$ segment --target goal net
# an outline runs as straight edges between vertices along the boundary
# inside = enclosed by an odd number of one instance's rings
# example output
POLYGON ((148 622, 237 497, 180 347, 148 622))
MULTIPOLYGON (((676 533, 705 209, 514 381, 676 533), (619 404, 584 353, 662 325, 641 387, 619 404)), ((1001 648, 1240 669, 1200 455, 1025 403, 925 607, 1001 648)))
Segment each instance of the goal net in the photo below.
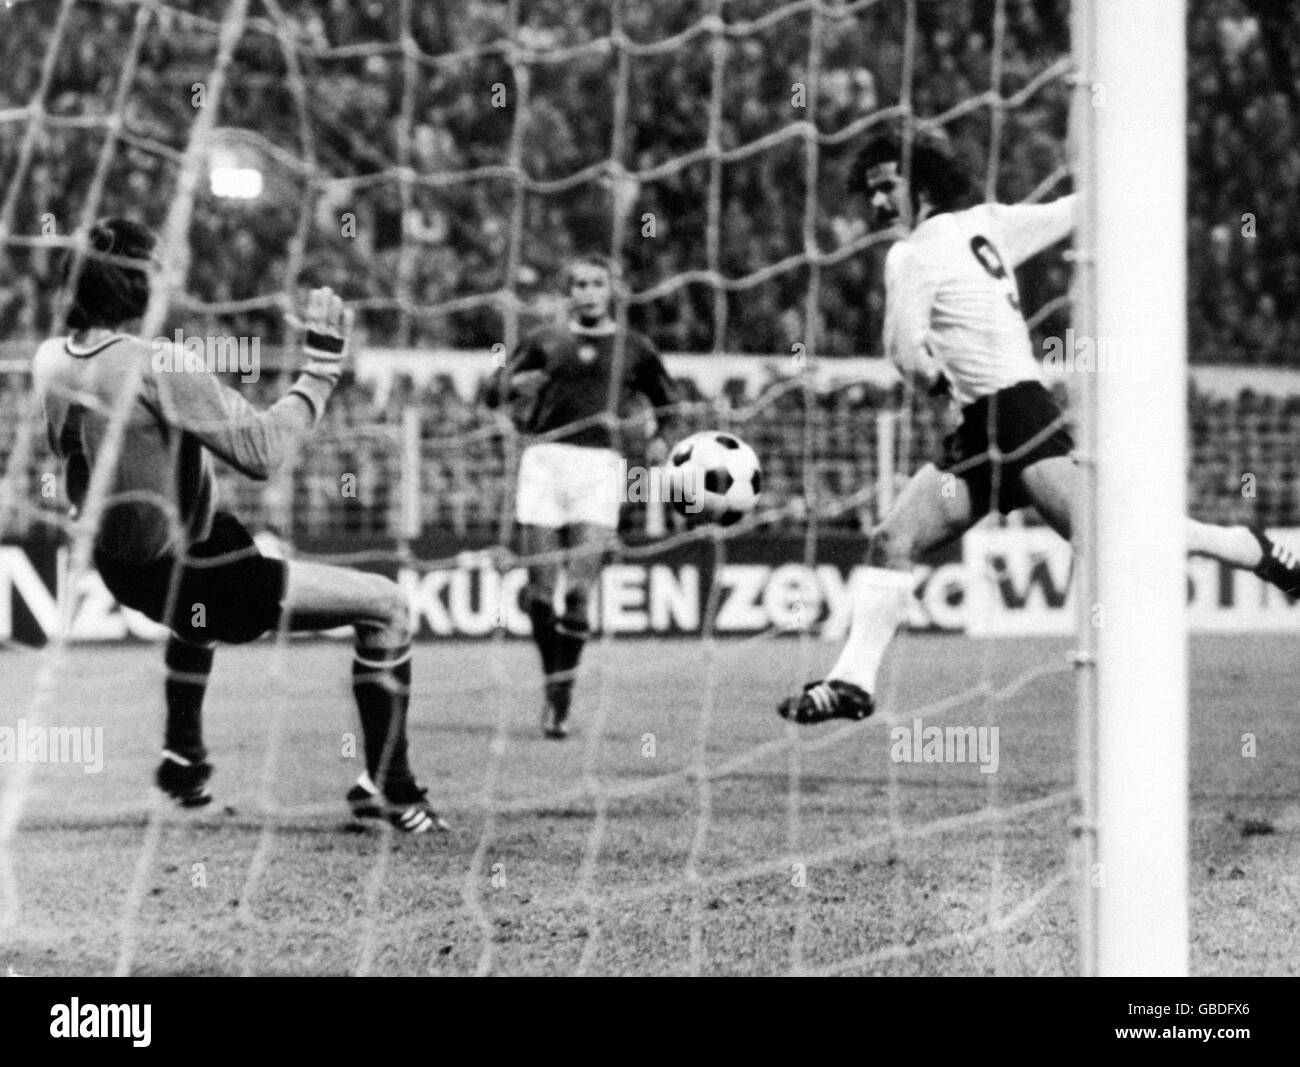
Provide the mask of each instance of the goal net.
MULTIPOLYGON (((1068 190, 1069 5, 988 0, 733 0, 332 3, 63 1, 8 4, 2 14, 9 89, 0 98, 0 319, 4 334, 1 527, 9 602, 0 603, 12 758, 0 765, 0 962, 23 973, 89 970, 113 973, 1069 973, 1079 969, 1070 819, 1076 808, 1074 698, 1068 642, 967 641, 946 631, 994 632, 988 588, 1032 601, 1065 595, 1069 551, 1035 552, 1044 529, 985 522, 973 543, 920 563, 911 622, 888 658, 873 719, 806 731, 777 719, 776 701, 829 667, 844 635, 868 532, 910 473, 937 453, 946 415, 878 367, 885 236, 844 193, 850 159, 867 137, 889 125, 948 141, 992 201, 1033 202, 1068 190), (169 809, 149 788, 162 722, 162 656, 144 619, 111 611, 88 561, 110 474, 95 470, 86 508, 72 521, 26 373, 35 341, 62 329, 58 269, 97 217, 135 216, 163 234, 143 337, 224 337, 246 359, 224 377, 260 404, 282 393, 293 356, 286 321, 309 286, 331 285, 359 310, 360 353, 318 434, 266 485, 222 473, 224 500, 274 552, 381 570, 401 580, 420 621, 411 727, 414 758, 454 833, 431 842, 340 833, 341 795, 357 767, 341 646, 277 636, 247 649, 219 650, 206 710, 218 801, 198 816, 169 809), (535 730, 541 678, 517 599, 524 575, 512 521, 519 431, 480 404, 480 387, 529 329, 556 318, 564 261, 587 251, 611 254, 624 270, 619 323, 648 333, 683 380, 676 432, 727 428, 753 445, 765 467, 759 511, 734 527, 687 527, 663 507, 631 501, 595 601, 596 634, 578 681, 575 738, 553 747, 535 730), (86 738, 81 767, 50 757, 58 730, 86 738), (85 773, 98 728, 103 773, 85 773)), ((1065 333, 1069 268, 1058 249, 1019 278, 1035 338, 1065 333)), ((643 463, 652 412, 617 414, 630 464, 643 463)))

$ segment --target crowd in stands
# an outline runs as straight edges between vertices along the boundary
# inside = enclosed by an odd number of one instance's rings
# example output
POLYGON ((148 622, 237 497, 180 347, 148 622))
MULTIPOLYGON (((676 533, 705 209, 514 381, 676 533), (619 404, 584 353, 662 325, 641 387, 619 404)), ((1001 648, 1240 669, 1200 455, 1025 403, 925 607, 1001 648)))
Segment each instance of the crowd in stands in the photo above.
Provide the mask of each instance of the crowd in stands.
MULTIPOLYGON (((321 427, 284 473, 265 483, 253 482, 218 464, 223 501, 257 528, 271 529, 302 544, 354 545, 430 533, 482 543, 499 537, 514 496, 514 461, 521 443, 510 422, 457 390, 448 376, 435 377, 421 387, 401 375, 384 391, 370 381, 355 381, 337 394, 321 427), (418 412, 418 467, 408 462, 410 444, 403 437, 404 414, 418 412), (417 528, 410 528, 402 500, 413 488, 418 494, 417 528)), ((801 530, 809 508, 819 515, 822 529, 862 531, 878 516, 877 484, 881 463, 876 419, 900 409, 901 393, 862 383, 812 395, 812 411, 804 411, 810 397, 795 383, 758 385, 737 379, 709 398, 687 380, 679 383, 684 399, 675 436, 706 428, 730 428, 752 443, 764 464, 764 530, 801 530)), ((1300 388, 1286 395, 1244 390, 1233 398, 1190 389, 1189 394, 1189 499, 1193 514, 1209 521, 1300 527, 1300 388)), ((7 472, 20 434, 32 433, 23 509, 6 524, 8 536, 20 536, 36 510, 58 517, 64 505, 46 495, 44 476, 56 470, 40 422, 33 422, 25 375, 0 375, 0 472, 7 472)), ((905 421, 891 468, 901 475, 936 455, 946 426, 942 411, 919 401, 905 421)), ((635 541, 646 530, 645 508, 631 504, 625 508, 624 538, 635 541)), ((251 399, 265 404, 285 388, 268 376, 249 391, 251 399)), ((628 459, 637 464, 640 437, 629 423, 628 459)), ((12 484, 23 495, 22 478, 12 484)))
POLYGON ((1189 330, 1193 358, 1202 362, 1288 364, 1300 349, 1300 127, 1300 6, 1239 0, 1215 0, 1197 5, 1189 26, 1189 330))
MULTIPOLYGON (((541 307, 569 253, 609 247, 613 228, 622 232, 629 288, 637 294, 690 270, 743 279, 805 251, 805 202, 813 196, 817 248, 829 254, 862 234, 861 214, 842 195, 847 165, 860 136, 823 144, 813 172, 796 123, 810 122, 826 137, 899 100, 903 86, 906 3, 889 0, 821 21, 817 71, 809 66, 812 13, 802 8, 777 17, 766 0, 728 0, 720 82, 715 80, 715 36, 690 30, 714 9, 711 0, 624 4, 622 32, 643 47, 628 60, 624 119, 615 130, 619 56, 597 42, 614 30, 608 0, 538 0, 518 7, 489 0, 407 5, 343 0, 280 0, 275 23, 258 7, 226 73, 217 154, 264 171, 265 190, 254 202, 218 199, 200 182, 190 233, 189 273, 174 326, 279 339, 284 298, 306 284, 330 283, 366 308, 362 321, 371 344, 483 348, 506 337, 511 293, 525 309, 541 307), (518 194, 519 175, 552 183, 609 161, 654 178, 637 183, 595 172, 581 182, 518 194), (772 137, 765 148, 714 168, 702 149, 728 151, 772 137), (413 66, 401 53, 403 10, 420 57, 413 66), (212 314, 209 304, 243 300, 239 310, 212 314), (502 41, 510 36, 521 50, 513 61, 502 41), (670 48, 649 46, 684 33, 670 48), (496 167, 462 182, 453 176, 496 167)), ((1300 343, 1300 5, 1251 0, 1206 0, 1189 6, 1189 322, 1194 361, 1284 365, 1300 343)), ((17 236, 68 235, 81 221, 107 135, 138 11, 128 4, 77 3, 56 49, 47 4, 7 8, 0 43, 0 189, 17 236), (41 125, 20 110, 35 99, 49 51, 55 58, 41 125), (30 162, 18 170, 30 128, 30 162)), ((724 297, 698 280, 632 307, 632 319, 666 351, 788 352, 811 332, 821 355, 870 353, 877 347, 882 309, 878 248, 828 264, 812 289, 808 269, 796 263, 724 297)), ((176 186, 176 168, 212 70, 222 5, 175 0, 153 9, 94 214, 122 212, 161 224, 176 186)), ((1013 201, 1027 196, 1063 166, 1068 86, 1055 76, 1005 115, 990 184, 991 111, 983 105, 943 124, 982 192, 1013 201)), ((921 118, 940 116, 994 86, 994 0, 917 4, 911 103, 921 118)), ((1007 0, 998 90, 1016 94, 1069 51, 1069 0, 1007 0)), ((59 259, 46 248, 0 247, 0 339, 28 338, 49 329, 59 259)), ((1064 292, 1069 273, 1058 252, 1022 274, 1023 305, 1032 311, 1064 292)), ((1067 320, 1057 312, 1039 330, 1058 335, 1067 320)), ((1046 195, 1069 190, 1063 178, 1046 195)))
MULTIPOLYGON (((621 94, 617 51, 598 43, 614 30, 608 0, 389 4, 351 0, 279 0, 277 22, 256 13, 227 70, 216 148, 231 161, 263 170, 265 192, 252 202, 217 198, 200 182, 190 228, 185 299, 175 300, 168 328, 282 339, 284 299, 306 284, 331 284, 363 308, 362 329, 369 344, 485 349, 552 307, 560 263, 574 252, 608 248, 615 228, 622 234, 627 286, 636 295, 690 270, 744 279, 805 251, 805 205, 811 200, 815 245, 829 254, 863 235, 861 216, 842 193, 856 138, 829 137, 901 98, 907 3, 887 0, 821 23, 816 71, 809 64, 812 14, 804 8, 777 17, 767 0, 727 0, 725 38, 697 28, 713 0, 624 4, 621 31, 638 44, 621 94), (604 162, 654 177, 636 183, 602 171, 574 184, 566 178, 604 162), (706 150, 729 151, 767 139, 761 149, 715 167, 706 150), (798 123, 811 123, 825 139, 813 167, 798 123), (404 10, 418 61, 402 53, 404 10), (521 193, 520 177, 559 184, 521 193)), ((0 341, 22 341, 50 332, 61 257, 30 238, 67 235, 90 214, 124 213, 161 225, 176 187, 177 166, 213 68, 222 5, 176 0, 153 7, 114 143, 109 135, 138 10, 126 4, 75 4, 56 49, 48 4, 13 5, 0 35, 0 201, 17 242, 0 246, 0 341), (54 62, 39 121, 30 113, 51 50, 54 62), (101 158, 107 165, 100 199, 88 201, 101 158)), ((1205 0, 1189 6, 1188 245, 1190 356, 1202 364, 1288 365, 1300 337, 1300 5, 1254 0, 1205 0)), ((494 531, 509 508, 512 433, 445 378, 420 386, 402 379, 381 395, 363 381, 340 393, 323 433, 286 481, 260 486, 222 475, 236 506, 296 537, 393 533, 402 521, 401 412, 415 407, 421 418, 420 525, 462 535, 494 531)), ((883 307, 878 247, 830 263, 815 278, 798 262, 734 293, 697 280, 653 300, 634 300, 629 318, 667 352, 787 353, 811 333, 823 357, 875 351, 883 307)), ((796 525, 801 506, 827 509, 877 479, 875 416, 898 402, 865 385, 822 395, 808 414, 802 389, 769 390, 753 414, 754 393, 742 381, 711 398, 690 391, 700 425, 733 425, 765 458, 766 502, 796 525)), ((1219 398, 1190 393, 1192 505, 1203 518, 1300 526, 1300 397, 1257 392, 1219 398)), ((917 4, 911 104, 921 118, 942 116, 991 88, 1017 94, 1069 52, 1069 0, 1007 0, 1000 67, 994 63, 994 0, 917 4)), ((993 165, 991 109, 982 105, 942 125, 982 193, 1019 201, 1056 173, 1049 197, 1071 188, 1062 171, 1069 86, 1053 76, 1005 116, 993 165)), ((1069 269, 1058 251, 1020 274, 1024 307, 1041 308, 1066 290, 1069 269)), ((26 421, 26 379, 17 374, 0 382, 0 471, 26 421)), ((907 469, 933 453, 942 427, 929 411, 909 423, 907 469)), ((833 522, 859 528, 872 519, 872 505, 850 508, 833 522)), ((1059 310, 1039 323, 1038 334, 1060 334, 1068 318, 1059 310)), ((39 434, 29 470, 34 479, 49 465, 39 434)))

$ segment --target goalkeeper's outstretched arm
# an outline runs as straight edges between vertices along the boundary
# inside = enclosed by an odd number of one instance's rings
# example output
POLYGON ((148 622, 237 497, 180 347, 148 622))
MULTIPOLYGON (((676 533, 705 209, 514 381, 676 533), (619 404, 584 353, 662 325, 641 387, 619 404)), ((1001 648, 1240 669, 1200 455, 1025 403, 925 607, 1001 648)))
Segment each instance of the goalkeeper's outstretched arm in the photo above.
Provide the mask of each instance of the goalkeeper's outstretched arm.
POLYGON ((292 443, 317 425, 341 374, 352 325, 352 313, 330 289, 324 288, 312 291, 304 321, 303 353, 307 360, 289 392, 268 409, 258 409, 235 390, 223 385, 213 373, 152 374, 147 377, 146 398, 167 424, 194 435, 207 448, 242 473, 257 480, 264 480, 283 462, 292 443))

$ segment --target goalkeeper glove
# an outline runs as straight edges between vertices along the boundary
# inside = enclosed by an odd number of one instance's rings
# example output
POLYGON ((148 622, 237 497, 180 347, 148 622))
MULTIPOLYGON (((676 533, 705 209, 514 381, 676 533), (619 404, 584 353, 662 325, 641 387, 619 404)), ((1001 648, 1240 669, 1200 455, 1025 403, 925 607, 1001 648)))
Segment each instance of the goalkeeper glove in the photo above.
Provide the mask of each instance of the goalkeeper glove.
POLYGON ((305 317, 299 323, 304 330, 303 350, 307 360, 291 392, 301 397, 311 408, 314 422, 318 422, 324 413, 326 402, 341 377, 355 315, 329 287, 323 287, 310 291, 305 317))
POLYGON ((327 287, 314 289, 309 296, 307 312, 303 323, 305 330, 303 348, 308 361, 301 372, 335 385, 341 375, 343 361, 346 354, 353 322, 353 310, 345 307, 340 297, 327 287))

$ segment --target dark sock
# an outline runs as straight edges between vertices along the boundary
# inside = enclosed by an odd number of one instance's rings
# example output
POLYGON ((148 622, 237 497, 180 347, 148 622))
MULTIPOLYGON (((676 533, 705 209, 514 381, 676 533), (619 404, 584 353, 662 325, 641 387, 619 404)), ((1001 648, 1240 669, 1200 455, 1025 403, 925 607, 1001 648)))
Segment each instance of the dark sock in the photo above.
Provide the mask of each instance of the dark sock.
POLYGON ((417 788, 409 765, 406 726, 411 677, 410 645, 399 649, 358 650, 353 663, 353 687, 362 729, 367 773, 380 791, 390 799, 400 799, 417 788))
POLYGON ((589 626, 587 620, 587 606, 585 597, 576 597, 572 593, 567 596, 564 616, 557 621, 555 628, 554 674, 559 676, 557 680, 571 689, 583 648, 589 636, 589 626))
POLYGON ((544 673, 548 675, 555 671, 554 659, 555 655, 556 615, 553 605, 547 601, 531 600, 528 607, 528 612, 532 626, 532 635, 541 657, 544 673))
POLYGON ((173 636, 169 637, 165 652, 166 678, 165 683, 166 717, 164 749, 195 763, 204 761, 207 753, 202 740, 202 707, 214 656, 214 647, 195 644, 173 636))
POLYGON ((1290 550, 1278 545, 1259 530, 1251 529, 1260 545, 1264 557, 1254 570, 1258 576, 1281 590, 1289 596, 1294 597, 1300 594, 1300 562, 1290 550))
POLYGON ((585 622, 577 624, 562 619, 556 626, 555 639, 554 673, 571 673, 577 668, 581 654, 589 635, 585 622))
POLYGON ((577 668, 583 647, 588 637, 585 621, 580 628, 570 621, 560 620, 556 626, 554 670, 547 677, 546 690, 548 702, 563 715, 567 714, 571 703, 577 668))

